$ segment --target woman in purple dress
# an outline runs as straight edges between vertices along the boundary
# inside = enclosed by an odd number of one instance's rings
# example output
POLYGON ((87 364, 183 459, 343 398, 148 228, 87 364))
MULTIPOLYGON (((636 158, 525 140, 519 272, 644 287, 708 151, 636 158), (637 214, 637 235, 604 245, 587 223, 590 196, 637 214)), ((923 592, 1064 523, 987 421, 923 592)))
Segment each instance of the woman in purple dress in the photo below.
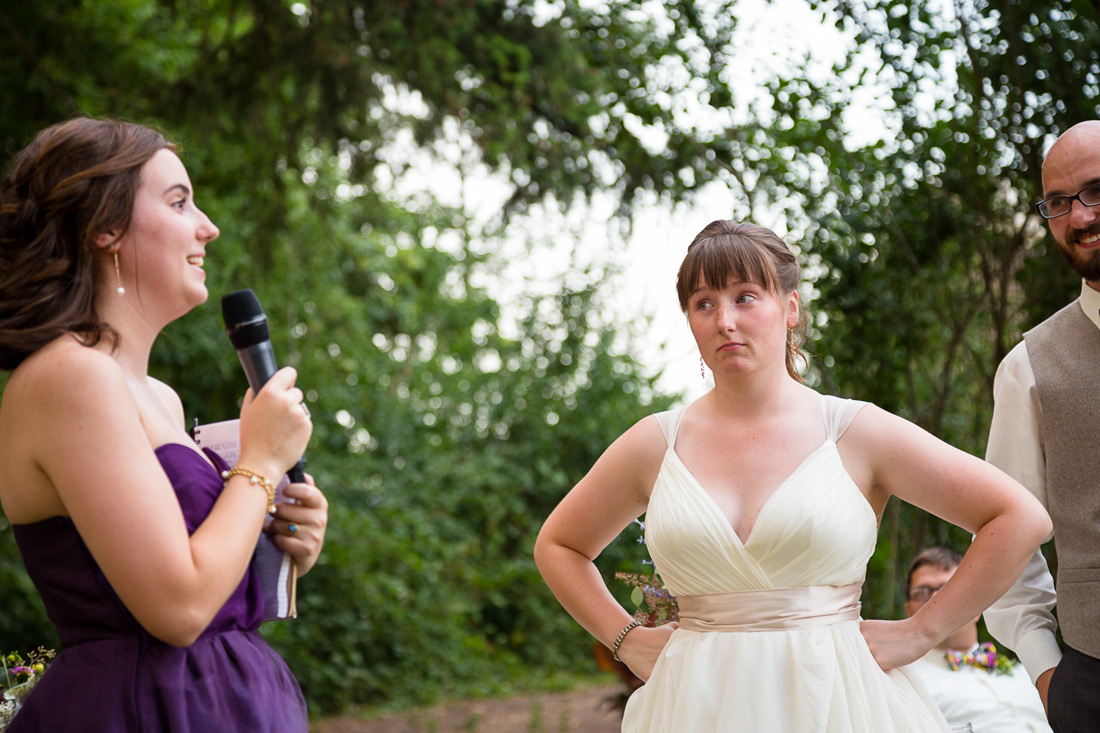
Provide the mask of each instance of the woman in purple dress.
MULTIPOLYGON (((172 144, 150 128, 112 120, 75 119, 43 130, 14 160, 0 188, 0 368, 12 371, 0 404, 0 504, 13 529, 26 567, 58 632, 63 648, 9 727, 9 731, 306 731, 305 703, 293 675, 257 632, 263 613, 262 591, 250 561, 269 506, 268 480, 276 482, 303 453, 312 430, 292 368, 280 369, 258 394, 246 393, 242 409, 239 462, 232 467, 197 447, 185 431, 183 407, 174 390, 146 373, 152 345, 163 327, 207 300, 204 265, 208 245, 220 232, 195 203, 190 179, 172 144)), ((315 562, 323 542, 328 503, 311 481, 290 485, 267 530, 305 574, 315 562)))

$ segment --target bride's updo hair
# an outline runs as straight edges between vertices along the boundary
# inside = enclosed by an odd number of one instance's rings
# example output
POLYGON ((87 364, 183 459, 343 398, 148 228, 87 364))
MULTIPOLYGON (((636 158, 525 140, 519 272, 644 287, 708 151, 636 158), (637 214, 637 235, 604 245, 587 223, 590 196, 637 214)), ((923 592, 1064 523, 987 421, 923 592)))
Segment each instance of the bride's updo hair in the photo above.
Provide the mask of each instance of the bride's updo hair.
POLYGON ((15 369, 25 358, 66 332, 77 335, 86 345, 96 345, 104 336, 117 341, 118 334, 97 316, 95 305, 96 288, 108 286, 97 282, 96 237, 111 230, 122 236, 129 228, 141 167, 160 149, 173 147, 161 133, 144 126, 115 120, 78 118, 46 128, 14 159, 0 186, 0 369, 15 369))
MULTIPOLYGON (((769 229, 758 225, 727 220, 716 220, 707 225, 690 244, 677 276, 677 293, 681 310, 686 313, 691 295, 704 283, 720 289, 730 282, 752 282, 765 288, 779 298, 797 290, 800 282, 800 269, 796 256, 782 239, 769 229)), ((807 321, 806 308, 800 308, 798 324, 788 338, 790 347, 786 353, 786 367, 789 374, 798 381, 804 381, 795 363, 799 359, 808 364, 808 358, 801 348, 807 321)))

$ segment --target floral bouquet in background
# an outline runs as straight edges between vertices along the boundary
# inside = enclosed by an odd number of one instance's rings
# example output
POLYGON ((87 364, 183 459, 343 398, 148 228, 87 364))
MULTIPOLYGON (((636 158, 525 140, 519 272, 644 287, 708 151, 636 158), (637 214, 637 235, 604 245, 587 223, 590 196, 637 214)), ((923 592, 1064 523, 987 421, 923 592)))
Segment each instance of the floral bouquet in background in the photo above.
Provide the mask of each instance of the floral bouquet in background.
POLYGON ((0 657, 5 677, 0 684, 0 731, 5 729, 19 710, 25 697, 31 691, 45 671, 48 661, 55 656, 54 651, 39 647, 36 651, 29 653, 26 660, 16 651, 0 657))

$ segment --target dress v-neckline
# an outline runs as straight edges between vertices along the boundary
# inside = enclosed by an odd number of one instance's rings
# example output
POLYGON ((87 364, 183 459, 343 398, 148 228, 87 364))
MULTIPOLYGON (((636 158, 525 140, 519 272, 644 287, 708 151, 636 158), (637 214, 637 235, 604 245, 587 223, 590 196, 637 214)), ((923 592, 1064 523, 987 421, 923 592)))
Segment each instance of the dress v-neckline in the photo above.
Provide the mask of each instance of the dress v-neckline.
POLYGON ((807 464, 827 446, 831 444, 835 446, 833 439, 827 438, 812 451, 774 488, 761 506, 756 518, 745 539, 742 539, 715 499, 695 477, 682 460, 675 450, 674 444, 669 446, 666 452, 666 461, 670 455, 689 479, 691 484, 704 496, 708 504, 731 534, 737 541, 739 546, 743 548, 750 543, 754 535, 756 527, 764 514, 775 498, 807 464))

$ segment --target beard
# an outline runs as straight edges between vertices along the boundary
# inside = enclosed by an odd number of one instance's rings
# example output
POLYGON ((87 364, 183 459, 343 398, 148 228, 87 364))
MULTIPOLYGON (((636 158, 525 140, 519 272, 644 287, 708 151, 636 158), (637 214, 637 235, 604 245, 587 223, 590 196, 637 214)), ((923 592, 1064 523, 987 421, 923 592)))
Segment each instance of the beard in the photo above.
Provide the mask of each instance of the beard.
MULTIPOLYGON (((1085 280, 1091 282, 1100 281, 1100 248, 1088 252, 1080 255, 1072 244, 1064 244, 1056 240, 1057 247, 1076 272, 1085 280)), ((1067 238, 1071 241, 1076 241, 1075 232, 1073 236, 1067 238)))

